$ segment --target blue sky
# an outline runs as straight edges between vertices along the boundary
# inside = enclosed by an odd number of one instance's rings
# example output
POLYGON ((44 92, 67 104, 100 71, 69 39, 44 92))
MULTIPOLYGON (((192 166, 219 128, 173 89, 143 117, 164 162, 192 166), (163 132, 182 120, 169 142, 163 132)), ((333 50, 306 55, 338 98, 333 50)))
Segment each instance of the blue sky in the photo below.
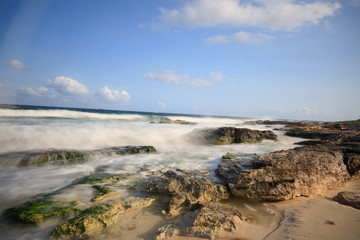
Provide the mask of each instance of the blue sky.
POLYGON ((315 120, 343 120, 360 118, 360 0, 311 0, 307 1, 285 0, 123 0, 74 0, 1 0, 0 5, 0 103, 99 108, 126 110, 254 117, 315 120))

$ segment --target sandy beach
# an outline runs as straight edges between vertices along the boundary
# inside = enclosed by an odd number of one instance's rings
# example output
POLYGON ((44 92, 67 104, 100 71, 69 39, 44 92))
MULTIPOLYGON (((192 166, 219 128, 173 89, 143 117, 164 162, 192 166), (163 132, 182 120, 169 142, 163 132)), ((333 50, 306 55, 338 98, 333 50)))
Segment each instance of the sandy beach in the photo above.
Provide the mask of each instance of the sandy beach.
POLYGON ((360 239, 360 210, 356 209, 352 207, 340 204, 332 199, 339 191, 351 191, 360 193, 360 179, 356 179, 348 182, 344 187, 330 190, 324 193, 323 196, 306 198, 302 197, 287 201, 277 203, 273 204, 281 211, 281 219, 277 228, 268 234, 264 239, 268 240, 283 239, 340 239, 360 239), (329 223, 328 221, 333 221, 335 225, 329 223))

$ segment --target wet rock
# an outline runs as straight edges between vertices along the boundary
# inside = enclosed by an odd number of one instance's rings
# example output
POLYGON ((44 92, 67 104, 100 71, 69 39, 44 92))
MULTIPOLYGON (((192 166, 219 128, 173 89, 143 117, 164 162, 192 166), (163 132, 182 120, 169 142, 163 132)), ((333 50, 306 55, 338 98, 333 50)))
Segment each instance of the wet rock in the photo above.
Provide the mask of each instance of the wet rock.
POLYGON ((359 135, 360 127, 360 121, 349 121, 345 122, 339 122, 327 123, 319 124, 321 123, 316 123, 305 125, 295 125, 290 128, 286 129, 287 130, 286 135, 290 136, 306 138, 313 139, 318 139, 334 141, 340 142, 347 138, 346 142, 347 141, 354 141, 354 139, 350 140, 349 138, 353 137, 357 135, 357 143, 360 139, 359 135))
POLYGON ((304 126, 312 124, 316 124, 316 123, 300 121, 296 121, 278 120, 256 120, 254 121, 247 121, 242 124, 247 125, 277 125, 294 126, 304 126))
POLYGON ((217 203, 211 203, 201 208, 187 213, 180 219, 170 223, 158 229, 159 235, 158 233, 157 239, 170 238, 176 236, 197 237, 201 238, 214 239, 219 231, 225 230, 230 232, 235 230, 237 224, 241 222, 246 220, 239 210, 217 203))
POLYGON ((51 234, 51 239, 82 239, 97 233, 103 231, 112 226, 116 223, 121 215, 125 212, 135 208, 141 208, 148 207, 152 203, 154 199, 147 198, 131 197, 125 198, 116 198, 115 200, 107 201, 101 204, 95 205, 83 211, 76 217, 59 225, 51 234))
POLYGON ((147 153, 156 152, 156 149, 152 146, 126 146, 122 147, 118 147, 104 148, 96 150, 87 151, 67 150, 56 150, 52 149, 44 151, 34 152, 21 152, 1 154, 0 157, 0 163, 7 165, 14 164, 19 167, 35 166, 54 165, 60 165, 81 164, 89 160, 90 160, 91 156, 96 155, 110 156, 113 155, 140 154, 147 153), (9 159, 11 160, 9 163, 9 159))
POLYGON ((355 208, 360 209, 360 194, 352 192, 346 191, 342 191, 344 192, 339 192, 334 198, 334 200, 339 202, 345 205, 347 205, 355 208))
POLYGON ((152 123, 167 124, 174 124, 189 125, 195 125, 199 123, 195 122, 190 122, 183 120, 179 120, 180 119, 176 120, 165 121, 155 122, 150 122, 152 123))
POLYGON ((45 221, 52 218, 60 218, 65 219, 79 214, 80 210, 75 208, 76 202, 69 203, 64 206, 64 204, 60 205, 56 203, 56 202, 49 198, 41 199, 30 201, 12 208, 7 209, 3 214, 6 218, 14 220, 18 222, 26 223, 30 223, 40 225, 45 221))
POLYGON ((215 129, 196 129, 188 135, 189 137, 196 142, 200 143, 211 144, 220 144, 243 143, 257 143, 263 140, 277 140, 276 134, 269 130, 261 131, 257 130, 253 130, 245 128, 225 127, 215 129))
MULTIPOLYGON (((233 174, 228 174, 231 169, 227 168, 224 164, 218 168, 217 172, 227 183, 232 193, 236 196, 250 199, 265 200, 285 200, 294 198, 298 196, 304 196, 317 195, 328 189, 334 188, 343 185, 350 177, 346 169, 341 152, 332 150, 325 147, 315 147, 305 146, 293 149, 266 154, 257 158, 253 163, 254 169, 245 169, 237 168, 238 174, 233 171, 233 174)), ((232 166, 235 170, 237 166, 232 166)))
POLYGON ((167 171, 163 176, 151 180, 146 186, 147 191, 151 193, 158 193, 167 195, 171 197, 168 206, 167 217, 175 217, 191 209, 198 208, 200 204, 205 205, 211 202, 217 202, 221 200, 226 199, 229 197, 226 187, 220 184, 213 183, 211 180, 204 175, 195 173, 179 171, 167 171))

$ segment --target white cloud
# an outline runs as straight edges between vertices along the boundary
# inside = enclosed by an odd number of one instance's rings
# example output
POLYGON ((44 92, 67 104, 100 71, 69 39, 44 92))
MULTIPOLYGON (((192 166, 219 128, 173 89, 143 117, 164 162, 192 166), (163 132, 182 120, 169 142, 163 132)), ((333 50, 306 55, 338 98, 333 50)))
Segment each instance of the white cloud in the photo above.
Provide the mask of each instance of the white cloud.
POLYGON ((247 44, 259 44, 264 41, 267 40, 271 40, 275 39, 275 38, 269 35, 259 33, 255 34, 250 33, 242 31, 229 36, 223 35, 219 35, 205 39, 205 44, 209 45, 216 44, 220 44, 232 42, 235 42, 247 44))
POLYGON ((17 60, 13 60, 9 62, 6 62, 5 65, 7 65, 7 66, 19 69, 28 69, 28 67, 24 65, 24 64, 17 60))
POLYGON ((298 107, 298 112, 303 115, 317 115, 318 112, 316 108, 312 108, 304 106, 302 107, 298 107))
POLYGON ((246 1, 234 0, 195 0, 185 2, 181 8, 177 9, 172 9, 160 8, 161 14, 159 22, 153 22, 153 27, 158 28, 164 27, 183 26, 188 28, 207 27, 213 27, 222 25, 234 27, 256 27, 277 30, 293 31, 307 24, 316 25, 324 18, 330 16, 334 16, 337 10, 341 8, 341 4, 337 2, 321 1, 316 1, 308 3, 304 1, 286 0, 250 0, 246 1))
POLYGON ((123 89, 120 93, 118 90, 114 90, 110 89, 106 86, 103 87, 103 88, 99 90, 100 94, 107 100, 110 101, 126 103, 129 101, 130 97, 129 93, 124 90, 123 89))
POLYGON ((18 89, 28 95, 35 96, 41 96, 45 94, 48 90, 46 87, 39 87, 38 89, 34 89, 31 87, 21 87, 18 89))
POLYGON ((187 85, 195 87, 200 87, 211 86, 223 80, 224 78, 221 72, 210 73, 209 79, 204 79, 197 77, 190 77, 189 75, 185 74, 179 74, 171 70, 165 70, 158 73, 148 73, 144 74, 144 78, 177 85, 187 85))
POLYGON ((62 95, 75 96, 86 96, 90 94, 90 92, 88 88, 76 80, 69 77, 60 76, 55 78, 55 80, 48 80, 47 85, 52 88, 58 93, 62 95))
POLYGON ((163 109, 166 109, 167 108, 167 104, 163 102, 159 101, 158 102, 158 106, 163 109))
POLYGON ((4 86, 2 85, 4 84, 0 83, 0 88, 4 86))

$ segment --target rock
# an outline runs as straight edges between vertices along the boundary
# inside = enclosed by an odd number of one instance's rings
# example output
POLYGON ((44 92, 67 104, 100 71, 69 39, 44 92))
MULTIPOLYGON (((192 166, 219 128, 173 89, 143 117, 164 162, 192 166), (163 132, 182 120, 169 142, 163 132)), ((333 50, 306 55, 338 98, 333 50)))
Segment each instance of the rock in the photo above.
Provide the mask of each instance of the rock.
POLYGON ((99 155, 108 156, 117 154, 119 155, 134 154, 138 154, 156 152, 156 149, 152 146, 125 146, 123 147, 116 147, 104 148, 96 150, 85 151, 69 150, 57 150, 51 149, 43 151, 35 152, 26 152, 6 153, 0 155, 0 162, 4 163, 8 162, 8 164, 14 164, 19 167, 35 166, 54 165, 61 165, 80 164, 85 162, 89 160, 92 155, 99 155), (11 160, 9 163, 9 158, 11 160))
POLYGON ((346 191, 342 191, 344 192, 339 192, 337 196, 334 197, 334 200, 346 205, 359 209, 360 209, 360 194, 359 194, 352 192, 346 191))
POLYGON ((304 126, 312 124, 317 124, 312 122, 296 121, 278 120, 256 120, 254 121, 249 121, 242 123, 245 125, 277 125, 294 126, 304 126))
POLYGON ((60 218, 65 219, 79 214, 80 210, 74 207, 75 203, 69 203, 65 205, 63 204, 59 205, 50 198, 44 198, 42 199, 38 199, 33 201, 29 201, 25 203, 9 209, 5 210, 3 215, 7 218, 14 220, 18 222, 26 223, 30 223, 40 225, 45 221, 52 218, 60 218))
POLYGON ((215 129, 196 129, 188 135, 193 140, 200 143, 211 144, 220 144, 243 143, 257 143, 267 139, 270 140, 277 140, 276 134, 269 130, 261 131, 257 130, 253 130, 245 128, 225 127, 215 129))
POLYGON ((359 133, 360 129, 360 121, 348 121, 344 122, 322 123, 324 124, 315 123, 304 125, 293 125, 291 128, 287 129, 286 135, 290 136, 307 138, 312 139, 318 139, 335 141, 336 140, 349 138, 349 135, 353 137, 357 135, 357 143, 360 139, 359 133))
POLYGON ((125 198, 118 198, 114 200, 108 201, 104 203, 96 205, 87 209, 83 211, 76 217, 59 225, 51 234, 51 239, 81 239, 97 233, 102 231, 116 224, 120 216, 125 212, 135 208, 141 208, 148 207, 152 203, 154 199, 147 198, 131 197, 125 198))
POLYGON ((175 124, 190 125, 195 125, 199 123, 195 122, 190 122, 183 120, 169 120, 171 121, 167 121, 153 122, 150 123, 168 124, 175 124))
POLYGON ((230 232, 235 230, 237 224, 241 222, 246 220, 244 216, 237 209, 230 207, 217 203, 212 203, 201 208, 187 213, 180 219, 170 223, 158 229, 159 235, 158 233, 157 239, 172 238, 170 237, 178 236, 195 237, 212 239, 216 237, 217 233, 222 230, 228 231, 230 232))
POLYGON ((234 165, 229 168, 223 162, 228 160, 222 160, 222 162, 217 170, 218 174, 227 182, 232 193, 236 196, 250 199, 265 200, 285 200, 294 198, 298 196, 304 196, 317 195, 328 189, 334 188, 343 185, 350 177, 346 169, 341 152, 332 150, 325 147, 319 147, 305 146, 292 149, 263 155, 257 158, 252 164, 255 169, 243 169, 234 165), (230 170, 234 174, 229 174, 230 170))
POLYGON ((171 197, 168 206, 167 217, 175 217, 189 210, 189 209, 198 208, 199 204, 205 205, 211 202, 217 202, 221 200, 226 199, 229 197, 226 187, 220 184, 212 183, 205 175, 188 172, 178 171, 167 171, 163 176, 151 180, 146 186, 147 191, 151 193, 158 193, 168 195, 171 197))
POLYGON ((252 168, 253 160, 258 156, 255 154, 233 154, 227 153, 226 155, 222 156, 222 159, 216 170, 217 173, 227 182, 236 182, 237 178, 241 171, 252 168))

